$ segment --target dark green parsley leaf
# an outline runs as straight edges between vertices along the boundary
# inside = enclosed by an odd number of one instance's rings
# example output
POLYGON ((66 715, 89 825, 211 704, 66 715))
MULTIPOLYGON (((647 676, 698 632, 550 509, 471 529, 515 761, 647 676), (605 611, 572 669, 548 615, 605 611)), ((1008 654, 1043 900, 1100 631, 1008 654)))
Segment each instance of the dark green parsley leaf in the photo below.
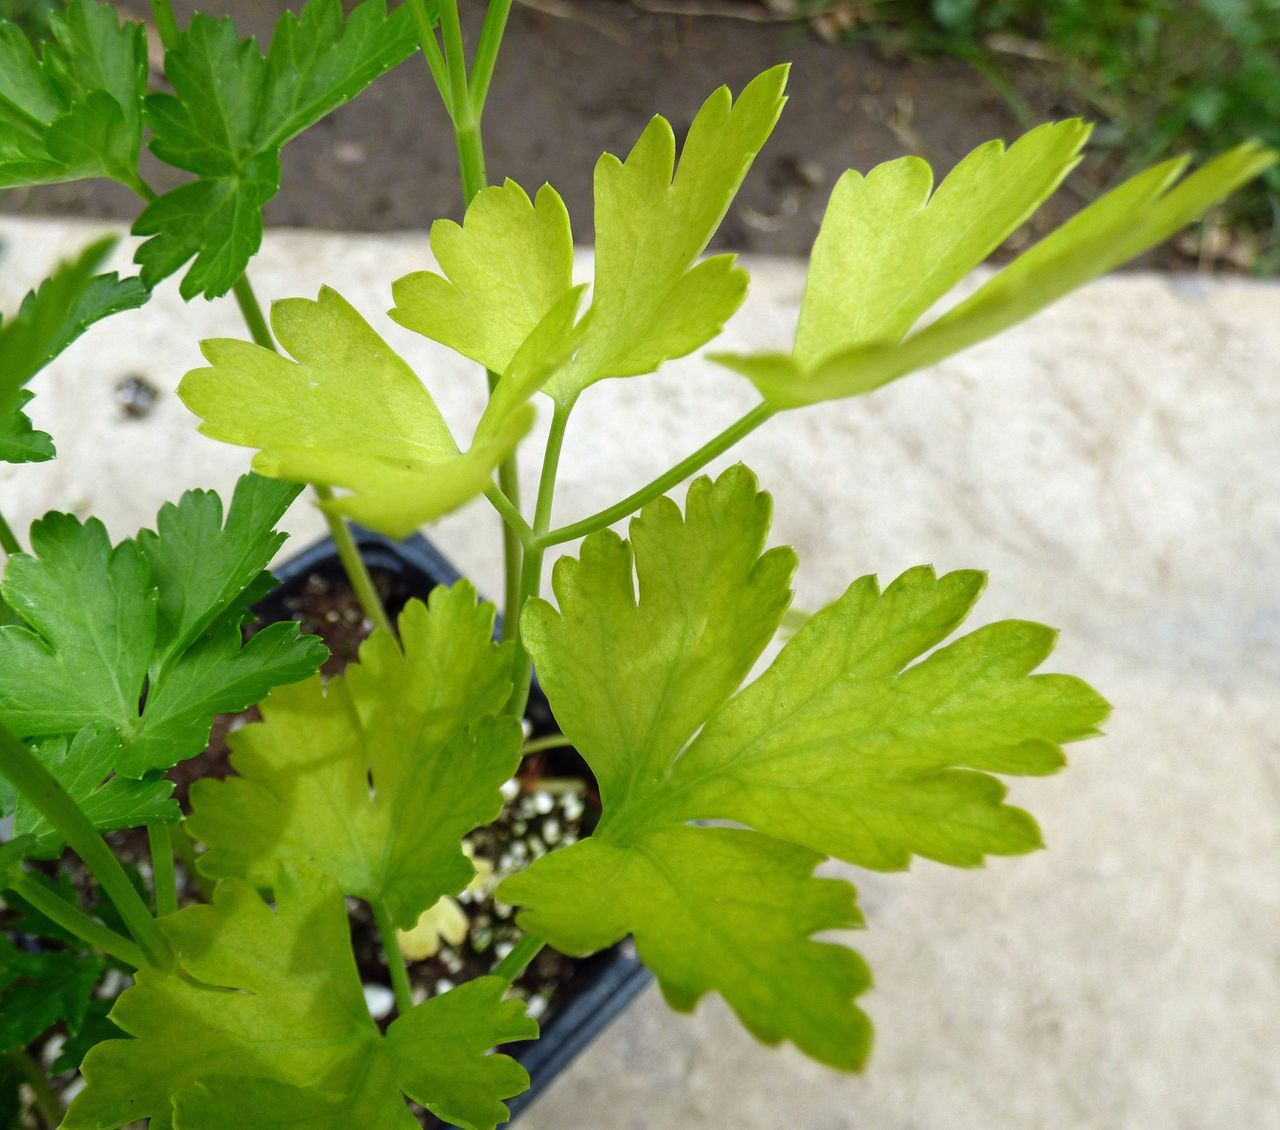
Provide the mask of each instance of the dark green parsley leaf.
POLYGON ((53 458, 56 454, 52 438, 48 433, 36 429, 23 409, 35 395, 27 390, 19 390, 17 404, 6 416, 0 416, 0 462, 16 463, 43 462, 53 458))
POLYGON ((64 263, 36 289, 27 294, 15 315, 0 325, 0 460, 12 462, 31 461, 52 456, 52 442, 42 433, 34 431, 21 409, 29 398, 22 395, 22 387, 96 321, 115 313, 143 305, 150 294, 138 279, 119 279, 115 273, 95 274, 116 242, 113 237, 91 243, 76 259, 64 263))
MULTIPOLYGON (((181 818, 178 806, 171 798, 173 782, 154 775, 146 780, 135 780, 113 774, 121 761, 121 741, 114 731, 102 723, 88 726, 72 739, 58 738, 34 746, 35 754, 69 794, 94 826, 103 833, 155 823, 175 823, 181 818)), ((14 834, 34 836, 35 842, 27 848, 27 858, 54 858, 60 853, 64 841, 35 807, 19 796, 14 819, 14 834)))
POLYGON ((211 490, 190 490, 176 504, 166 503, 157 514, 156 531, 143 530, 135 538, 150 566, 151 578, 159 593, 157 645, 157 667, 161 671, 174 656, 183 652, 217 620, 238 607, 245 593, 250 592, 288 536, 274 528, 302 489, 299 485, 248 474, 239 479, 225 523, 221 498, 211 490))
POLYGON ((103 968, 100 959, 65 950, 30 952, 20 949, 0 933, 0 1052, 25 1047, 59 1021, 65 1020, 73 1031, 78 1029, 85 1016, 93 988, 103 968))
POLYGON ((0 592, 23 623, 0 627, 0 719, 24 739, 69 736, 96 722, 110 727, 123 744, 115 770, 138 779, 196 754, 204 747, 214 713, 245 708, 279 685, 313 673, 327 654, 317 639, 298 636, 296 624, 273 625, 241 647, 240 628, 245 593, 260 591, 261 564, 279 540, 272 527, 293 492, 262 480, 246 479, 236 491, 224 531, 215 531, 216 519, 207 496, 200 494, 162 512, 159 532, 142 538, 113 547, 101 522, 52 513, 32 527, 32 553, 12 556, 0 592), (190 597, 173 592, 179 584, 190 597))
POLYGON ((39 57, 21 30, 11 23, 0 23, 0 188, 104 177, 136 185, 146 77, 146 50, 143 24, 131 21, 121 23, 113 7, 92 0, 74 0, 64 11, 50 15, 52 39, 45 43, 39 57))
POLYGON ((261 207, 279 189, 279 150, 290 139, 350 99, 416 50, 416 35, 409 11, 403 5, 388 16, 384 0, 365 0, 344 19, 340 0, 310 0, 298 17, 287 11, 278 22, 269 51, 265 55, 253 40, 241 41, 231 21, 197 14, 166 57, 166 72, 175 93, 150 95, 146 103, 147 120, 156 135, 150 147, 162 160, 201 178, 159 198, 144 211, 134 228, 136 234, 153 236, 137 253, 143 279, 152 285, 196 258, 180 287, 183 297, 216 297, 231 288, 260 244, 262 233, 261 207))
POLYGON ((605 811, 594 836, 537 862, 499 887, 502 900, 523 906, 523 926, 572 955, 596 952, 630 933, 673 1006, 688 1011, 706 991, 720 991, 752 1033, 771 1043, 786 1039, 832 1067, 858 1068, 869 1050, 870 1025, 853 1000, 871 981, 858 955, 812 935, 861 923, 851 886, 812 875, 827 855, 879 870, 905 867, 914 854, 957 866, 977 866, 987 854, 1018 854, 1040 846, 1039 832, 1029 814, 1004 803, 1005 787, 993 774, 1048 774, 1063 765, 1062 743, 1092 736, 1109 708, 1088 686, 1069 676, 1032 674, 1053 647, 1052 630, 1020 621, 996 622, 941 647, 974 605, 985 578, 969 570, 938 577, 927 567, 910 570, 882 592, 872 576, 856 581, 842 597, 807 620, 761 677, 734 693, 783 619, 794 553, 763 549, 771 510, 749 471, 740 467, 691 485, 684 515, 668 498, 649 504, 631 524, 630 543, 605 530, 584 540, 580 558, 558 561, 553 579, 560 610, 541 600, 527 605, 520 627, 559 724, 598 776, 605 811), (696 827, 691 821, 731 821, 739 827, 696 827))

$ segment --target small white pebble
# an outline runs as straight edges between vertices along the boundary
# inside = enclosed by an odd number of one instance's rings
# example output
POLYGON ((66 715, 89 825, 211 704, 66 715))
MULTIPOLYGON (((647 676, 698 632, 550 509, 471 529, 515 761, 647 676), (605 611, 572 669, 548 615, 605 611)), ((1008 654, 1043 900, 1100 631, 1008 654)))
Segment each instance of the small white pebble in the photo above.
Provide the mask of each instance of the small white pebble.
POLYGON ((550 793, 539 791, 533 795, 533 809, 539 815, 547 815, 552 811, 555 805, 555 799, 550 793))
POLYGON ((436 995, 443 995, 454 988, 455 984, 451 979, 441 977, 437 979, 435 983, 435 991, 436 995))
POLYGON ((394 1006, 395 1001, 394 994, 390 988, 381 984, 372 983, 363 985, 363 990, 367 1009, 372 1017, 376 1020, 380 1020, 388 1016, 394 1006))
POLYGON ((554 845, 561 839, 561 829, 559 821, 553 817, 549 817, 544 822, 542 828, 542 837, 545 843, 549 845, 554 845))
POLYGON ((241 714, 233 717, 228 724, 228 733, 233 733, 238 731, 248 725, 250 721, 247 716, 241 714))
POLYGON ((520 784, 515 778, 511 778, 502 785, 500 790, 504 802, 509 802, 515 798, 520 792, 520 784))
POLYGON ((563 797, 562 808, 565 818, 572 823, 580 819, 583 814, 585 806, 581 797, 575 793, 568 793, 563 797))
POLYGON ((538 1019, 545 1013, 548 1003, 547 999, 539 994, 527 1000, 526 1011, 529 1017, 533 1019, 538 1019))
POLYGON ((498 943, 495 947, 495 954, 499 961, 505 958, 511 952, 514 947, 514 942, 507 940, 498 943))

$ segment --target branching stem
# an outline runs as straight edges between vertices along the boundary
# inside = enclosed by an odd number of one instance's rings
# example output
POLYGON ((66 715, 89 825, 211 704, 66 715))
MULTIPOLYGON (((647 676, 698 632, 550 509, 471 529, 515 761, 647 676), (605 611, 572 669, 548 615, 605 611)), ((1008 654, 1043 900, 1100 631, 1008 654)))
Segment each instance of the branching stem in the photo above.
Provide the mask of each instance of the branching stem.
POLYGON ((89 916, 29 875, 20 875, 11 882, 10 889, 47 918, 88 945, 134 968, 140 968, 146 964, 141 951, 133 942, 89 916))
POLYGON ((773 416, 777 410, 765 404, 760 404, 681 462, 623 500, 582 520, 549 532, 535 531, 531 552, 580 538, 625 518, 692 475, 773 416))
POLYGON ((172 967, 173 955, 168 943, 117 859, 78 806, 32 752, 5 727, 0 726, 0 772, 48 821, 84 862, 112 902, 141 951, 146 964, 167 968, 172 967))

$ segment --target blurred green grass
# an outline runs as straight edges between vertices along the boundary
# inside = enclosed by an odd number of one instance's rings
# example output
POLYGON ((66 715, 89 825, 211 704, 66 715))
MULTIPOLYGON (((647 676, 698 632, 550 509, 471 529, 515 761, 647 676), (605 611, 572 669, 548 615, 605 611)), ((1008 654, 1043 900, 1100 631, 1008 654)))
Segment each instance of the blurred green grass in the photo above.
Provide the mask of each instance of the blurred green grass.
MULTIPOLYGON (((1033 113, 1019 92, 1018 74, 1032 71, 1049 84, 1062 108, 1098 120, 1093 142, 1110 156, 1108 180, 1180 151, 1202 158, 1253 136, 1280 149, 1280 0, 1047 0, 802 0, 805 9, 815 15, 844 8, 846 36, 875 39, 909 52, 942 52, 962 59, 983 72, 1023 118, 1033 113)), ((1261 275, 1280 275, 1280 168, 1276 168, 1236 197, 1200 231, 1200 253, 1207 258, 1221 257, 1261 275)))

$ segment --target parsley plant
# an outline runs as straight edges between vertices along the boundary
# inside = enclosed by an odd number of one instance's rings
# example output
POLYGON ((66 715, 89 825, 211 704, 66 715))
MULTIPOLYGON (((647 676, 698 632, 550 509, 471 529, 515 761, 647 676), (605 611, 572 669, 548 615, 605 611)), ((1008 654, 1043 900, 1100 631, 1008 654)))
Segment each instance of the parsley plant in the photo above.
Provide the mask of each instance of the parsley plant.
POLYGON ((858 1003, 871 975, 855 950, 815 935, 863 924, 852 885, 814 873, 828 857, 873 870, 903 870, 917 857, 964 868, 1040 846, 1035 819, 1007 803, 1001 777, 1056 772, 1066 743, 1095 735, 1109 708, 1096 691, 1069 675, 1039 674, 1055 635, 1039 624, 1008 620, 957 635, 986 583, 983 573, 913 568, 886 585, 865 576, 802 624, 759 677, 747 679, 787 616, 796 554, 768 544, 772 501, 745 466, 694 480, 680 502, 668 493, 775 414, 862 395, 993 335, 1173 234, 1273 164, 1276 155, 1246 142, 1185 177, 1181 159, 1151 167, 1102 197, 931 322, 921 319, 1051 195, 1078 161, 1090 127, 1072 119, 978 147, 936 187, 930 167, 912 156, 839 179, 817 237, 795 339, 788 352, 714 355, 759 390, 756 408, 628 499, 562 526, 552 522, 557 466, 575 404, 599 381, 649 375, 711 342, 744 299, 749 279, 732 255, 703 253, 784 108, 785 65, 707 97, 683 142, 656 116, 623 158, 606 153, 595 167, 595 272, 589 289, 574 280, 571 220, 555 188, 486 183, 480 124, 511 0, 492 0, 469 62, 455 0, 359 3, 313 0, 281 19, 267 49, 206 14, 180 28, 166 0, 154 0, 168 89, 149 93, 145 28, 95 0, 71 0, 37 49, 16 26, 0 24, 0 187, 106 176, 139 194, 137 278, 101 273, 102 242, 40 284, 0 329, 0 460, 34 464, 54 457, 53 441, 25 416, 32 378, 93 322, 141 304, 173 275, 184 298, 236 296, 252 339, 204 341, 207 366, 187 374, 179 391, 206 435, 255 452, 231 499, 193 490, 160 510, 153 527, 115 544, 99 520, 48 513, 22 542, 0 517, 0 814, 12 817, 0 864, 12 935, 0 939, 0 1107, 16 1120, 21 1092, 47 1126, 102 1130, 148 1120, 152 1128, 414 1127, 407 1098, 456 1126, 491 1130, 529 1077, 495 1045, 536 1038, 538 1025, 506 991, 544 945, 587 956, 630 934, 676 1010, 719 992, 751 1032, 845 1071, 864 1065, 872 1030, 858 1003), (436 266, 390 282, 391 319, 473 360, 488 373, 489 405, 469 438, 452 435, 423 381, 335 289, 259 309, 247 276, 287 142, 420 49, 456 132, 466 207, 464 222, 438 221, 430 232, 436 266), (463 838, 494 819, 522 753, 521 720, 535 666, 564 734, 594 771, 604 810, 596 833, 502 881, 526 936, 490 973, 423 1002, 413 999, 397 940, 476 874, 463 838), (398 538, 483 495, 501 515, 506 556, 505 637, 469 583, 439 588, 390 624, 354 546, 349 519, 398 538), (242 633, 271 580, 281 515, 311 484, 375 632, 343 676, 322 679, 323 646, 288 622, 242 633), (370 1018, 356 973, 346 899, 369 904, 390 964, 398 1015, 383 1029, 370 1018), (165 771, 205 749, 214 715, 259 703, 262 719, 232 736, 234 777, 197 782, 184 813, 165 771), (553 413, 536 500, 523 507, 514 464, 542 393, 553 413), (68 1038, 55 1070, 81 1069, 85 1084, 65 1113, 27 1049, 57 1025, 68 1038), (144 827, 153 857, 150 883, 138 885, 102 836, 144 827), (156 157, 192 178, 160 196, 138 171, 143 137, 156 157), (89 902, 46 864, 70 848, 95 876, 89 902), (132 977, 108 1015, 92 992, 108 967, 132 977), (174 852, 209 895, 179 907, 174 852), (541 566, 548 548, 582 539, 576 555, 559 560, 545 595, 541 566))

